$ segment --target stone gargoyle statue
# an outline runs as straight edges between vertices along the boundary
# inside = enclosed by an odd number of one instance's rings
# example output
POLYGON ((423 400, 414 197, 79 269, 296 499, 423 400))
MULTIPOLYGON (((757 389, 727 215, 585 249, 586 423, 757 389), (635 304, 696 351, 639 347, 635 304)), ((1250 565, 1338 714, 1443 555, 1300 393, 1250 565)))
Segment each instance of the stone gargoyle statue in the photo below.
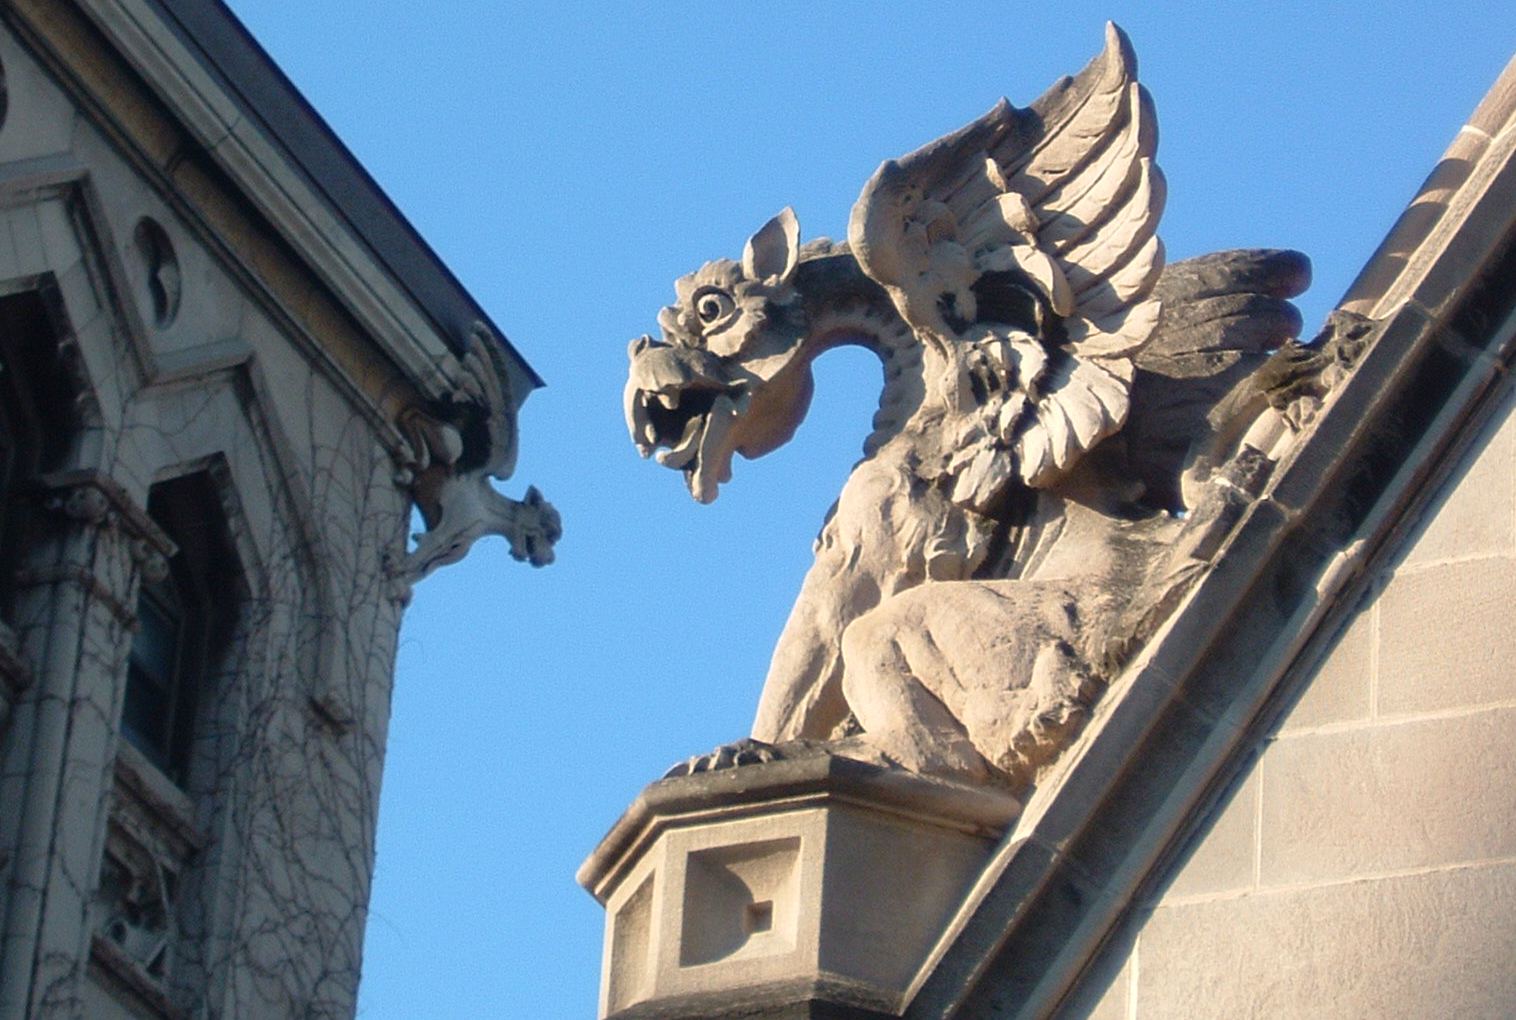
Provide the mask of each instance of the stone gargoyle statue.
POLYGON ((1109 25, 1104 53, 1023 110, 1002 102, 968 126, 878 169, 851 210, 847 243, 800 242, 796 216, 787 208, 750 238, 740 261, 715 260, 676 282, 677 303, 659 313, 662 341, 645 336, 631 343, 625 414, 638 450, 683 473, 695 500, 713 501, 737 451, 753 459, 787 442, 805 414, 812 394, 811 362, 833 346, 856 343, 882 359, 884 389, 863 454, 817 540, 816 557, 773 655, 751 739, 690 761, 685 771, 768 760, 792 741, 828 746, 927 774, 1023 789, 1073 738, 1109 679, 1187 575, 1180 537, 1257 485, 1268 464, 1268 445, 1249 438, 1298 427, 1345 367, 1352 338, 1333 335, 1313 347, 1295 343, 1301 319, 1289 300, 1308 285, 1309 262, 1295 251, 1230 251, 1166 266, 1156 230, 1166 190, 1155 161, 1156 119, 1125 35, 1109 25))

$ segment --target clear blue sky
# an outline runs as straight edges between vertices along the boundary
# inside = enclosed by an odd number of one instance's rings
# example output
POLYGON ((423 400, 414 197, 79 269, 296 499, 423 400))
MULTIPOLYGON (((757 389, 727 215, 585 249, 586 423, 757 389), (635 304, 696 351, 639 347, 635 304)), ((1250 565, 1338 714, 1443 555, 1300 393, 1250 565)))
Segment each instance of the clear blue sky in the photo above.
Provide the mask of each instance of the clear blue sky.
POLYGON ((1099 51, 1107 17, 1130 32, 1163 129, 1159 152, 1171 194, 1162 232, 1172 259, 1238 246, 1297 246, 1316 260, 1316 285, 1301 304, 1315 329, 1516 48, 1516 0, 1424 4, 1083 2, 901 3, 570 4, 491 0, 231 0, 235 10, 549 383, 524 408, 521 464, 508 492, 536 483, 564 514, 558 564, 538 572, 511 562, 498 538, 419 585, 402 635, 360 1015, 371 1020, 431 1017, 589 1020, 596 1006, 602 913, 571 876, 626 804, 672 761, 745 734, 774 640, 809 561, 811 541, 864 438, 880 378, 865 354, 842 350, 822 359, 813 413, 793 444, 759 462, 740 462, 716 505, 694 506, 677 474, 637 458, 620 419, 626 341, 650 329, 675 277, 716 256, 738 256, 746 237, 786 203, 798 211, 804 237, 842 235, 853 198, 874 167, 978 116, 1003 94, 1021 106, 1099 51))

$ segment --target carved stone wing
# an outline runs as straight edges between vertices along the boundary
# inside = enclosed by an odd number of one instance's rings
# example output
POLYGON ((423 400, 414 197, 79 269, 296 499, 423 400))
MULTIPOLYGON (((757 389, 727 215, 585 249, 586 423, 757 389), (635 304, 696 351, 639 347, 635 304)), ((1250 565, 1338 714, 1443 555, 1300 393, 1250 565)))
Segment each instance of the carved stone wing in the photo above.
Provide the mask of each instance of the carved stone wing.
POLYGON ((1130 471, 1145 487, 1143 503, 1173 512, 1193 508, 1181 491, 1181 477, 1191 457, 1230 428, 1240 427, 1221 404, 1234 388, 1260 370, 1275 352, 1299 336, 1302 316, 1290 300, 1310 285, 1310 262, 1302 253, 1288 250, 1233 250, 1209 254, 1167 266, 1155 290, 1163 308, 1154 338, 1136 354, 1137 373, 1132 386, 1130 419, 1125 432, 1130 471))
POLYGON ((518 453, 518 434, 509 382, 510 377, 503 347, 498 339, 480 323, 471 330, 469 347, 461 357, 463 397, 476 408, 475 426, 488 429, 488 444, 478 444, 486 452, 487 463, 459 465, 463 468, 479 467, 490 476, 502 480, 509 479, 514 472, 518 453))
POLYGON ((900 313, 924 341, 946 356, 960 378, 947 382, 964 411, 976 406, 991 446, 960 462, 954 497, 973 505, 989 501, 1010 475, 1034 487, 1053 483, 1087 450, 1122 426, 1127 416, 1133 354, 1151 337, 1160 311, 1152 291, 1163 266, 1163 250, 1155 232, 1165 195, 1163 179, 1153 160, 1157 135, 1152 102, 1136 80, 1134 55, 1124 34, 1110 24, 1105 51, 1075 78, 1062 81, 1025 110, 1003 101, 974 123, 879 169, 864 189, 850 216, 849 242, 864 271, 886 288, 900 313), (1009 452, 1014 464, 993 466, 1009 452))

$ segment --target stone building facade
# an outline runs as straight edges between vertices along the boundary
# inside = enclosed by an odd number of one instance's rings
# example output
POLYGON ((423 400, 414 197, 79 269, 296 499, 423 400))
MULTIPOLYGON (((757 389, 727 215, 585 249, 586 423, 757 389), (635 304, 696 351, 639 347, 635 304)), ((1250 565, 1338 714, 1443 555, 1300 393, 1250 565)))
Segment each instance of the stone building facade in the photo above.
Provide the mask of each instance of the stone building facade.
POLYGON ((354 1011, 397 631, 412 579, 463 554, 471 534, 505 531, 524 557, 545 560, 557 527, 549 507, 490 500, 488 477, 510 473, 516 411, 537 377, 217 0, 16 0, 0 7, 0 741, 0 1018, 350 1017, 354 1011), (416 504, 433 528, 409 554, 405 536, 416 504), (472 493, 475 514, 461 517, 458 493, 472 493))

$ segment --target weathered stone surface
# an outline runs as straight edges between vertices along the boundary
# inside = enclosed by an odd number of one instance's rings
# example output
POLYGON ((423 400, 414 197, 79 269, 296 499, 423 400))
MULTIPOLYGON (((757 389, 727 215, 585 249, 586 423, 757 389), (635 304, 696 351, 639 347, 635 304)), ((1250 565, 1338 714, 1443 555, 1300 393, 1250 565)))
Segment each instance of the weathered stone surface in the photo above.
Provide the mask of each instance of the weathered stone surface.
POLYGON ((1223 803, 1190 852, 1179 865, 1177 873, 1164 892, 1164 901, 1252 888, 1254 884, 1258 841, 1258 801, 1260 781, 1256 771, 1251 771, 1223 803))
POLYGON ((1516 943, 1516 866, 1506 863, 1320 887, 1295 889, 1157 909, 1140 936, 1135 1015, 1142 1020, 1274 1020, 1508 1020, 1516 994, 1516 969, 1511 966, 1510 946, 1516 943))
POLYGON ((1472 442, 1470 451, 1446 481, 1443 494, 1428 509, 1424 523, 1411 540, 1398 569, 1413 568, 1440 560, 1510 554, 1516 550, 1516 412, 1516 402, 1509 398, 1472 442))
POLYGON ((1327 653, 1281 725, 1281 733, 1367 719, 1371 713, 1376 622, 1376 610, 1370 602, 1355 612, 1336 641, 1327 653))
POLYGON ((1129 1020, 1134 967, 1130 941, 1124 941, 1109 948, 1092 967, 1057 1014, 1056 1020, 1129 1020))
POLYGON ((962 900, 1019 805, 1004 793, 916 776, 819 752, 807 756, 671 778, 651 786, 610 832, 580 872, 580 879, 608 908, 600 1014, 649 1012, 667 1016, 703 1016, 713 1001, 726 1013, 738 1002, 757 1010, 781 1006, 801 987, 830 988, 807 995, 818 1002, 891 1010, 962 900))
POLYGON ((1345 731, 1280 738, 1262 761, 1261 886, 1317 882, 1516 855, 1516 769, 1507 750, 1516 742, 1516 709, 1501 710, 1345 731))
POLYGON ((1108 988, 1106 993, 1086 1016, 1087 1020, 1129 1020, 1130 977, 1125 968, 1115 982, 1108 988))
MULTIPOLYGON (((354 1010, 403 585, 397 577, 414 496, 443 506, 445 479, 509 472, 516 411, 534 376, 505 344, 469 350, 459 336, 476 305, 429 252, 221 4, 194 2, 174 7, 16 0, 0 24, 0 364, 6 460, 0 495, 7 534, 0 627, 0 1018, 350 1017, 354 1010), (413 413, 452 416, 470 437, 422 466, 404 431, 413 413)), ((540 503, 536 521, 512 530, 529 558, 543 559, 552 517, 540 503)), ((494 523, 489 509, 448 519, 447 552, 494 523)))
POLYGON ((1516 601, 1516 557, 1500 556, 1439 564, 1395 575, 1379 601, 1379 634, 1378 711, 1385 716, 1482 705, 1513 699, 1511 663, 1516 661, 1516 629, 1510 626, 1510 608, 1516 601))

